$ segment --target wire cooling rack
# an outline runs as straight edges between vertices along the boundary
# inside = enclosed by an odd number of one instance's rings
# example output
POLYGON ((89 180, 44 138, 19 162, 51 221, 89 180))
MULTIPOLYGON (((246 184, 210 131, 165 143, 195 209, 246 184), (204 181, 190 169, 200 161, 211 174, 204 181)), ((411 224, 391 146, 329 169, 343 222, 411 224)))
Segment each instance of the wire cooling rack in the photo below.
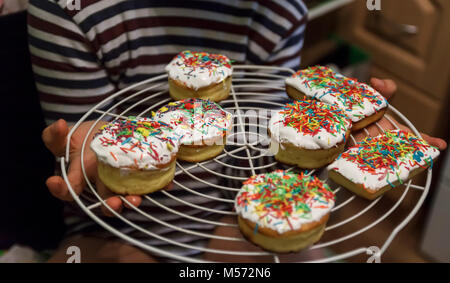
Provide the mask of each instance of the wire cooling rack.
MULTIPOLYGON (((284 78, 295 72, 291 69, 262 66, 239 65, 234 67, 233 82, 230 98, 220 103, 223 108, 234 113, 234 131, 228 137, 227 144, 223 153, 214 159, 198 163, 188 163, 178 162, 173 183, 174 188, 143 196, 143 204, 138 208, 133 206, 122 196, 123 201, 130 206, 128 214, 118 214, 109 207, 86 176, 83 157, 81 161, 82 168, 87 187, 81 197, 77 195, 70 184, 67 174, 70 158, 70 138, 80 125, 96 114, 97 118, 87 133, 82 145, 82 158, 87 148, 87 138, 100 120, 124 118, 131 115, 143 118, 171 100, 168 94, 167 75, 157 76, 122 90, 106 99, 87 112, 74 126, 69 134, 65 156, 60 161, 63 177, 75 201, 85 213, 101 226, 120 238, 157 256, 184 262, 210 262, 202 254, 218 255, 219 261, 227 261, 227 257, 233 257, 233 261, 248 257, 255 259, 268 257, 277 263, 283 261, 280 255, 257 249, 250 244, 242 245, 242 250, 228 249, 227 243, 241 243, 246 241, 239 233, 231 234, 222 234, 218 228, 238 229, 236 222, 222 221, 226 216, 235 218, 236 214, 233 210, 234 197, 239 190, 243 181, 252 175, 280 169, 300 171, 300 169, 281 164, 268 154, 268 142, 266 132, 268 118, 260 118, 256 111, 278 109, 286 103, 284 93, 284 78), (100 206, 105 206, 127 230, 116 228, 107 221, 99 211, 100 206), (195 244, 182 240, 187 236, 207 241, 223 241, 219 248, 203 244, 195 244), (150 229, 147 224, 157 224, 160 231, 164 230, 175 233, 176 237, 169 237, 170 233, 159 233, 154 229, 150 229), (209 230, 194 229, 196 224, 209 225, 209 230), (161 214, 154 214, 150 211, 146 211, 145 206, 158 209, 161 214), (171 221, 175 218, 190 224, 182 225, 171 221), (127 216, 131 213, 137 214, 140 220, 127 216), (140 233, 139 238, 128 231, 136 231, 140 233), (210 207, 202 203, 217 203, 210 207), (208 192, 198 189, 208 187, 208 192), (191 212, 205 212, 205 215, 191 212), (170 205, 163 199, 170 200, 170 205)), ((327 180, 327 174, 325 169, 308 171, 307 174, 317 174, 320 178, 329 182, 337 197, 336 205, 333 209, 322 240, 309 248, 310 251, 325 248, 332 249, 334 245, 348 241, 366 232, 396 212, 408 193, 416 189, 420 194, 409 213, 390 233, 378 250, 371 250, 372 243, 334 255, 314 259, 315 262, 333 262, 362 254, 376 256, 382 256, 395 237, 417 213, 427 196, 432 178, 432 169, 427 170, 425 186, 421 186, 408 181, 398 199, 385 211, 367 223, 360 223, 361 216, 376 206, 383 197, 365 203, 364 207, 346 219, 334 219, 335 214, 344 210, 358 197, 327 180), (347 234, 337 233, 343 226, 357 222, 358 229, 347 234)), ((397 115, 403 124, 409 127, 417 135, 421 135, 408 119, 392 106, 388 107, 397 115)), ((349 143, 356 143, 352 135, 349 143)), ((364 128, 365 135, 370 133, 364 128)), ((382 131, 381 125, 375 124, 382 131)), ((397 125, 387 117, 393 125, 397 125)))

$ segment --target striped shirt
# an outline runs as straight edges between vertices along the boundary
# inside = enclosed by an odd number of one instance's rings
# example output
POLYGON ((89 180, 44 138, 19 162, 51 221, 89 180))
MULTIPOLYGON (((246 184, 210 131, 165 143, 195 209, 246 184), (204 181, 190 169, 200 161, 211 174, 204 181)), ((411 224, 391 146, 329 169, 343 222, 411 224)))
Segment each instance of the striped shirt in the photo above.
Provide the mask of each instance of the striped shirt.
MULTIPOLYGON (((29 43, 36 83, 47 124, 60 118, 75 122, 89 109, 113 93, 130 85, 151 77, 164 73, 164 68, 176 54, 183 50, 204 51, 224 54, 238 63, 276 65, 295 69, 299 67, 306 20, 306 6, 299 0, 268 1, 260 0, 198 0, 182 1, 160 0, 80 0, 80 9, 73 10, 67 4, 67 0, 31 0, 29 8, 29 43)), ((174 179, 208 198, 196 196, 177 185, 168 192, 172 198, 157 192, 150 196, 159 203, 199 220, 218 221, 221 214, 208 212, 208 208, 230 212, 230 204, 217 202, 214 198, 233 198, 225 195, 223 191, 194 181, 183 173, 174 179), (182 206, 175 197, 193 205, 182 206)), ((204 246, 204 237, 193 237, 148 220, 127 209, 123 215, 161 236, 198 246, 204 246)), ((202 232, 214 230, 214 225, 179 217, 147 202, 145 208, 152 216, 176 226, 202 232)), ((142 237, 149 244, 184 255, 190 255, 198 251, 170 245, 165 241, 150 238, 145 234, 132 237, 142 237)), ((240 186, 203 171, 198 176, 212 184, 219 184, 235 188, 240 186)), ((100 232, 91 221, 74 222, 77 230, 100 232)), ((243 172, 239 171, 221 173, 227 175, 238 176, 243 172)), ((122 233, 134 233, 127 227, 120 227, 122 233)), ((210 170, 219 172, 223 169, 211 167, 210 170)), ((116 219, 108 219, 113 226, 116 219)))
POLYGON ((307 9, 301 0, 266 1, 262 0, 205 0, 201 1, 141 0, 80 0, 80 9, 66 0, 31 0, 29 10, 29 42, 36 82, 40 97, 41 105, 48 123, 61 118, 75 122, 84 113, 97 103, 116 91, 132 84, 162 73, 166 64, 178 53, 186 49, 224 54, 238 63, 257 64, 268 64, 296 68, 301 64, 299 54, 302 49, 307 9))

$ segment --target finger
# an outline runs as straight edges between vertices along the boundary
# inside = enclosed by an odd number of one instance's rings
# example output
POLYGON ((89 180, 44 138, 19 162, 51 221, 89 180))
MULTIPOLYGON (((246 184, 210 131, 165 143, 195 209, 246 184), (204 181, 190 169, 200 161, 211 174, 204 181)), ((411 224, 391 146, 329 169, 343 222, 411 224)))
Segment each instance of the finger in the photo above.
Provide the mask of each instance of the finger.
POLYGON ((102 183, 100 179, 97 179, 96 186, 98 194, 104 199, 105 199, 106 205, 102 205, 101 209, 104 215, 110 217, 114 217, 114 214, 112 213, 110 209, 111 209, 120 214, 123 208, 123 203, 121 199, 117 196, 113 196, 115 195, 102 183))
MULTIPOLYGON (((422 133, 421 134, 422 138, 426 141, 431 145, 436 147, 441 151, 446 149, 447 147, 447 142, 442 139, 434 137, 432 137, 426 134, 422 133)), ((411 129, 399 123, 393 119, 393 117, 388 116, 391 120, 395 121, 395 125, 393 126, 396 126, 401 130, 411 133, 413 133, 411 129)))
POLYGON ((46 184, 51 194, 55 197, 61 200, 67 200, 65 199, 65 195, 63 192, 63 186, 64 180, 59 176, 52 176, 47 179, 46 184))
POLYGON ((64 155, 66 143, 67 136, 69 132, 68 126, 65 120, 60 119, 49 126, 43 130, 42 134, 42 138, 46 146, 55 156, 59 157, 64 155))
POLYGON ((429 135, 421 133, 422 137, 425 141, 426 141, 431 145, 436 147, 441 151, 446 149, 447 147, 447 142, 446 142, 442 139, 429 136, 429 135))
POLYGON ((406 126, 400 123, 393 117, 387 114, 384 115, 390 119, 387 119, 383 118, 380 122, 382 126, 385 130, 398 129, 411 133, 412 133, 412 130, 406 126))
POLYGON ((69 191, 67 186, 63 178, 59 176, 52 176, 47 179, 46 184, 51 194, 55 197, 61 200, 66 201, 73 201, 73 198, 69 191))
POLYGON ((373 137, 377 136, 381 134, 381 132, 378 127, 374 124, 367 126, 366 129, 369 134, 368 135, 373 137))
MULTIPOLYGON (((81 165, 81 157, 78 155, 72 155, 71 157, 71 161, 69 166, 68 175, 68 179, 73 190, 74 190, 77 195, 81 194, 86 185, 86 180, 83 174, 82 168, 81 165)), ((66 183, 65 185, 67 192, 69 192, 66 183)))
MULTIPOLYGON (((125 196, 125 198, 131 205, 135 207, 139 207, 140 206, 142 202, 142 198, 139 196, 125 196)), ((124 206, 127 208, 133 208, 125 202, 124 201, 124 206)))
POLYGON ((115 215, 111 212, 110 208, 111 209, 120 214, 123 208, 123 203, 121 199, 117 196, 114 196, 109 198, 105 201, 106 203, 106 204, 110 209, 103 205, 101 209, 104 214, 105 215, 109 217, 114 217, 115 215))
MULTIPOLYGON (((83 160, 84 164, 84 168, 88 179, 95 183, 95 180, 98 179, 98 173, 97 158, 90 148, 89 148, 85 151, 83 160)), ((82 154, 80 153, 82 152, 78 153, 76 154, 82 154)), ((81 161, 80 159, 80 163, 81 165, 81 161)))
POLYGON ((382 80, 377 78, 373 78, 372 77, 371 82, 372 87, 382 94, 386 99, 391 99, 396 91, 397 90, 397 86, 395 82, 393 80, 387 79, 382 80))
MULTIPOLYGON (((351 134, 353 135, 355 141, 358 142, 362 141, 366 136, 366 134, 362 131, 364 130, 360 130, 351 134)), ((351 139, 349 139, 353 142, 351 143, 353 146, 354 141, 351 139)))

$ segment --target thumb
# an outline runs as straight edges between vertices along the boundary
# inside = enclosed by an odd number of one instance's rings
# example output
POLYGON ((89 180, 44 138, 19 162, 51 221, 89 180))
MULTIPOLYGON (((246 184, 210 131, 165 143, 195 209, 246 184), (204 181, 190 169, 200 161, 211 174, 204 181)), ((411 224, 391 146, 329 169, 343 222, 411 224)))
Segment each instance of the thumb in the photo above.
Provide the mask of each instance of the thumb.
POLYGON ((383 80, 377 78, 373 78, 372 77, 371 82, 372 87, 382 94, 386 99, 391 99, 396 91, 397 87, 396 83, 392 80, 387 79, 383 80))
POLYGON ((442 139, 430 136, 426 134, 422 133, 421 132, 422 137, 431 145, 435 146, 436 147, 440 150, 442 151, 446 149, 447 147, 447 142, 442 139))

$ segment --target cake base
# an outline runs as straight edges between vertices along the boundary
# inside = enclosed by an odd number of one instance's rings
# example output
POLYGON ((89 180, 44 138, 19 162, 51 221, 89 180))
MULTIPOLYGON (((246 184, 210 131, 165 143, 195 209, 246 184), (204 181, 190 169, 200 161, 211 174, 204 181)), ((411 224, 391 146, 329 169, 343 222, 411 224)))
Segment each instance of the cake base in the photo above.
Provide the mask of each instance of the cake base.
MULTIPOLYGON (((400 185, 400 183, 398 180, 392 183, 393 186, 389 185, 389 184, 383 187, 378 190, 373 190, 366 188, 361 184, 354 183, 344 176, 338 172, 334 170, 330 170, 328 173, 329 178, 339 185, 349 190, 357 195, 361 197, 369 200, 373 200, 377 198, 388 191, 400 185)), ((425 168, 419 167, 410 172, 408 176, 407 180, 403 181, 403 183, 407 183, 410 179, 426 170, 425 168)))
POLYGON ((310 246, 319 241, 324 232, 327 221, 330 215, 328 214, 318 221, 303 225, 300 229, 280 234, 278 232, 268 228, 262 228, 260 227, 255 231, 256 224, 238 215, 238 224, 241 232, 246 239, 265 250, 273 252, 282 253, 297 252, 310 246))
POLYGON ((178 159, 189 162, 200 162, 208 160, 213 158, 219 155, 224 149, 224 145, 207 145, 199 146, 181 145, 178 152, 177 157, 178 159))
MULTIPOLYGON (((271 140, 270 151, 275 153, 275 159, 280 162, 290 165, 295 165, 301 168, 308 169, 315 169, 323 167, 331 163, 344 151, 346 142, 348 138, 350 131, 346 132, 346 139, 340 143, 339 142, 336 146, 329 149, 314 149, 316 150, 302 148, 294 145, 290 143, 282 143, 280 144, 272 139, 271 140)), ((271 134, 269 130, 269 137, 271 134)))
POLYGON ((208 99, 215 102, 219 102, 229 97, 231 86, 231 77, 228 77, 221 82, 205 87, 195 90, 187 87, 180 82, 169 78, 169 92, 171 97, 175 100, 181 100, 189 98, 193 98, 208 99))
POLYGON ((142 195, 154 192, 164 188, 172 181, 174 177, 176 161, 174 160, 159 170, 147 170, 125 169, 116 168, 100 161, 98 161, 98 174, 100 179, 108 189, 115 193, 123 195, 142 195))
MULTIPOLYGON (((387 109, 387 107, 386 107, 371 115, 357 122, 353 122, 352 127, 352 132, 355 132, 364 128, 371 124, 376 122, 381 119, 384 115, 387 109)), ((302 92, 289 85, 286 85, 286 91, 289 97, 290 97, 295 100, 301 100, 314 99, 307 96, 302 92)))

